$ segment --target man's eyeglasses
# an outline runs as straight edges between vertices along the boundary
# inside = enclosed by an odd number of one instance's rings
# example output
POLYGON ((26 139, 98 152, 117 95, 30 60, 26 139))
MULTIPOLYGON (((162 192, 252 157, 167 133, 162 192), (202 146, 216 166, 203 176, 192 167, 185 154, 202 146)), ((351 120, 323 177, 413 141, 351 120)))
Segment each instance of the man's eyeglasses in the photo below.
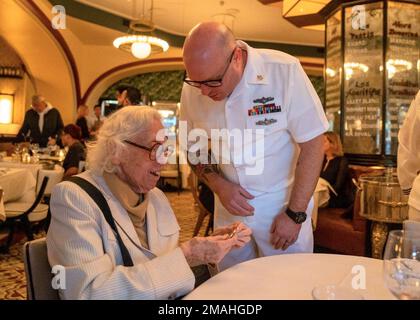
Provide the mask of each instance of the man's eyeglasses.
POLYGON ((218 87, 222 85, 223 79, 228 70, 233 58, 235 52, 237 48, 238 47, 235 47, 231 54, 226 67, 222 75, 219 79, 210 80, 202 81, 195 81, 188 78, 187 77, 186 72, 184 72, 184 76, 183 81, 188 84, 198 88, 202 86, 200 85, 205 85, 208 87, 218 87))
POLYGON ((124 140, 122 141, 132 146, 145 150, 149 152, 149 159, 153 161, 156 161, 161 164, 165 164, 167 162, 167 158, 168 158, 173 154, 174 150, 174 146, 170 144, 158 143, 156 143, 149 148, 138 144, 128 140, 124 140))

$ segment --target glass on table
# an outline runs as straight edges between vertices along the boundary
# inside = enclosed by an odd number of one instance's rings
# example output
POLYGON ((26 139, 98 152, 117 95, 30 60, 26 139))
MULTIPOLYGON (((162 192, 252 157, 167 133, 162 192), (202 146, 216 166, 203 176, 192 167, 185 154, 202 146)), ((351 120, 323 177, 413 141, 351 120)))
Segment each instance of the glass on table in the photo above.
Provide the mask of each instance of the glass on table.
POLYGON ((39 144, 35 143, 30 144, 30 147, 29 147, 32 154, 32 162, 37 163, 38 163, 39 159, 38 152, 39 154, 40 149, 39 144))
POLYGON ((387 286, 393 295, 402 300, 420 300, 420 231, 394 230, 389 233, 385 249, 383 267, 384 279, 387 286))
POLYGON ((33 144, 30 144, 30 149, 33 155, 37 155, 40 150, 39 144, 35 143, 31 143, 33 144))
POLYGON ((316 300, 364 300, 364 297, 361 293, 361 289, 357 289, 353 288, 352 278, 353 274, 350 270, 339 282, 335 283, 326 284, 315 286, 312 292, 312 297, 316 300))
POLYGON ((334 284, 324 285, 316 286, 312 291, 312 295, 315 300, 364 300, 364 297, 357 290, 334 284))
POLYGON ((19 143, 14 146, 14 149, 12 154, 11 154, 13 163, 14 162, 21 162, 22 160, 22 156, 24 152, 24 144, 20 143, 19 143))

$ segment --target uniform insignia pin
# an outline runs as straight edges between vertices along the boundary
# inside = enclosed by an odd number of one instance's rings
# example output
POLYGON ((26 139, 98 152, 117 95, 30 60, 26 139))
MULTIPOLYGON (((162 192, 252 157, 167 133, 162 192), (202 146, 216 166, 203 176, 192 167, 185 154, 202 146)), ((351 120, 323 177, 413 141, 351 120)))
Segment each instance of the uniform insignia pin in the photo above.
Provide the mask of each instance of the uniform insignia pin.
POLYGON ((277 122, 277 120, 272 118, 270 119, 265 118, 264 120, 260 120, 256 122, 256 125, 269 125, 277 122))
POLYGON ((262 75, 257 75, 257 80, 262 81, 264 78, 262 75))

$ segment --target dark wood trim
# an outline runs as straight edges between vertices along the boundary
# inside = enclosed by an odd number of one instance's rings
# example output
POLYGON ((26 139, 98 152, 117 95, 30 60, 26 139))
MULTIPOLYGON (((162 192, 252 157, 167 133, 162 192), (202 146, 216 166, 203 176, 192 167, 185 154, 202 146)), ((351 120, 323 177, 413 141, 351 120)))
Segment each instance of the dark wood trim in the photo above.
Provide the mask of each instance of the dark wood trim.
POLYGON ((283 18, 287 20, 291 23, 298 27, 300 27, 316 25, 324 24, 325 22, 325 17, 323 16, 318 12, 319 13, 310 14, 306 15, 294 16, 286 17, 288 16, 283 16, 283 18))
POLYGON ((25 0, 23 1, 19 1, 23 6, 35 15, 38 19, 44 26, 52 35, 62 49, 66 57, 72 71, 73 79, 74 84, 75 88, 77 106, 80 105, 81 100, 81 96, 80 79, 76 63, 73 55, 71 51, 64 38, 58 30, 52 28, 50 19, 45 15, 43 11, 39 8, 33 0, 25 0))
POLYGON ((321 63, 317 63, 305 62, 301 62, 302 67, 313 68, 319 68, 321 69, 325 66, 321 63))
POLYGON ((282 0, 258 0, 261 4, 266 5, 278 2, 282 2, 282 0))
MULTIPOLYGON (((383 0, 382 4, 383 18, 382 22, 383 24, 383 29, 382 40, 383 38, 382 47, 382 64, 383 68, 382 73, 382 118, 381 143, 381 152, 383 155, 387 155, 386 148, 386 130, 388 118, 388 112, 387 104, 388 100, 387 98, 388 94, 387 77, 387 71, 386 64, 387 59, 388 31, 388 1, 383 0)), ((392 143, 392 138, 390 143, 392 143)))
POLYGON ((183 62, 182 57, 174 57, 172 58, 161 58, 151 59, 133 62, 117 66, 107 71, 102 74, 92 82, 86 91, 81 99, 81 104, 85 104, 89 96, 96 86, 103 80, 113 74, 117 72, 125 69, 129 69, 135 67, 146 65, 158 63, 179 62, 183 62))

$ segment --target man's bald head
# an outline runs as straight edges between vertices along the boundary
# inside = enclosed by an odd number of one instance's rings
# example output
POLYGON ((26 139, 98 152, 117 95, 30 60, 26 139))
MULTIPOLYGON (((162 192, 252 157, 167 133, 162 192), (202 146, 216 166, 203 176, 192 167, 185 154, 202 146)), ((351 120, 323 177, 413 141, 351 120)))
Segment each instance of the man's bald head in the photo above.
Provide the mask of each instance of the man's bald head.
POLYGON ((183 56, 186 71, 189 82, 186 82, 200 89, 202 94, 216 101, 223 100, 231 94, 241 79, 246 63, 246 55, 245 50, 239 47, 231 30, 221 23, 213 22, 203 22, 194 27, 190 32, 185 40, 183 56))
POLYGON ((202 22, 194 27, 187 36, 184 45, 183 52, 184 60, 187 64, 190 63, 206 61, 212 61, 222 56, 223 57, 229 54, 235 46, 235 38, 231 30, 223 24, 215 22, 202 22))

